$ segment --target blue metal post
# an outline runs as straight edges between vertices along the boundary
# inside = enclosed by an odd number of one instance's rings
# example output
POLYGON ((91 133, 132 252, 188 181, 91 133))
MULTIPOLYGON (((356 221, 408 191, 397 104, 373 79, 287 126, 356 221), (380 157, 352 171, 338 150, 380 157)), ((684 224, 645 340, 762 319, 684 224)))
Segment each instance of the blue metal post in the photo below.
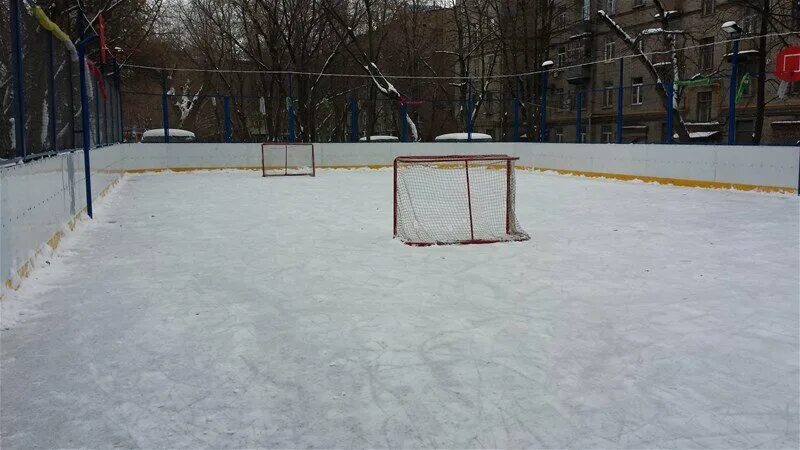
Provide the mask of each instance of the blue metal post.
POLYGON ((582 143, 582 97, 583 93, 580 91, 576 91, 576 143, 582 143))
POLYGON ((95 81, 94 91, 95 103, 95 119, 96 145, 100 146, 101 141, 100 112, 100 98, 99 79, 95 81))
POLYGON ((51 151, 55 152, 58 150, 57 145, 57 126, 56 122, 57 118, 56 114, 57 104, 56 106, 55 77, 54 50, 53 47, 53 37, 51 33, 47 33, 48 45, 48 51, 49 55, 48 64, 49 73, 48 84, 49 101, 50 107, 48 108, 49 118, 49 133, 51 137, 50 147, 51 151))
POLYGON ((232 135, 231 121, 230 104, 230 96, 224 96, 223 102, 224 104, 224 139, 226 143, 230 143, 232 135))
POLYGON ((674 85, 671 79, 670 81, 665 84, 667 94, 665 99, 666 103, 667 118, 666 116, 666 129, 665 144, 673 144, 673 127, 674 89, 674 85))
POLYGON ((121 87, 121 83, 120 68, 115 58, 113 61, 114 71, 114 76, 116 93, 117 103, 117 113, 118 127, 119 133, 118 138, 119 142, 124 142, 124 130, 123 111, 123 107, 121 87))
POLYGON ((162 124, 164 131, 164 143, 170 143, 169 128, 169 119, 168 100, 166 84, 166 75, 164 72, 162 75, 162 124))
POLYGON ((541 82, 541 96, 540 119, 540 142, 547 142, 548 138, 548 133, 546 119, 547 111, 547 95, 548 71, 544 70, 541 74, 542 81, 541 82))
POLYGON ((407 136, 407 122, 406 118, 407 114, 407 106, 405 103, 401 103, 400 108, 401 133, 401 142, 406 142, 407 136))
MULTIPOLYGON (((84 166, 85 177, 86 203, 87 213, 90 218, 93 218, 91 179, 91 166, 90 159, 91 139, 90 130, 89 103, 87 89, 87 81, 85 54, 85 47, 89 41, 93 40, 96 37, 91 37, 80 41, 77 47, 79 62, 80 95, 81 103, 82 136, 83 142, 84 166)), ((82 37, 84 34, 84 27, 81 21, 79 25, 82 37)))
POLYGON ((289 74, 289 79, 288 112, 289 120, 288 124, 289 128, 289 142, 294 143, 296 139, 295 134, 295 115, 293 93, 293 78, 292 74, 289 74))
POLYGON ((519 142, 520 136, 520 113, 519 90, 519 79, 515 83, 515 94, 513 98, 513 138, 514 142, 519 142))
POLYGON ((472 99, 470 94, 468 94, 466 108, 465 112, 467 137, 467 141, 471 141, 472 135, 472 115, 471 108, 472 102, 471 104, 472 99))
POLYGON ((358 142, 358 106, 356 98, 351 98, 351 123, 350 138, 351 142, 358 142))
POLYGON ((472 118, 473 114, 473 100, 472 93, 470 92, 467 99, 467 138, 468 142, 472 141, 473 126, 473 122, 472 118))
POLYGON ((617 135, 616 142, 620 145, 623 141, 623 109, 624 87, 624 58, 619 58, 619 68, 617 98, 617 115, 616 119, 617 123, 617 135))
POLYGON ((110 103, 112 100, 112 90, 108 88, 108 83, 103 74, 105 73, 105 67, 101 65, 101 75, 103 78, 103 83, 105 84, 106 88, 107 97, 103 101, 103 119, 104 139, 104 143, 108 144, 110 140, 109 135, 109 130, 108 126, 109 124, 108 117, 111 109, 110 107, 110 103))
POLYGON ((289 106, 288 110, 289 116, 289 121, 288 125, 289 127, 289 142, 294 143, 296 139, 295 132, 295 117, 294 102, 292 97, 289 97, 289 106))
POLYGON ((18 157, 23 158, 27 156, 25 129, 25 109, 24 90, 23 63, 21 39, 20 24, 19 0, 10 0, 10 23, 12 56, 14 69, 13 74, 15 92, 14 93, 14 108, 16 153, 18 157))
POLYGON ((735 145, 735 139, 736 127, 735 120, 736 113, 735 108, 735 101, 737 86, 736 86, 738 78, 738 63, 739 41, 739 35, 737 34, 733 36, 733 48, 731 74, 729 90, 728 132, 728 145, 735 145))

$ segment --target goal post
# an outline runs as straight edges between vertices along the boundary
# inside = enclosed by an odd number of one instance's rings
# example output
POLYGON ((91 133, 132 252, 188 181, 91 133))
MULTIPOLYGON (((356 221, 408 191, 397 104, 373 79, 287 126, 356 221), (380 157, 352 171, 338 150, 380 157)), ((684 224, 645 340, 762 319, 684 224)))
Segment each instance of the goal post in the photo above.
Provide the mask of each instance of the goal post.
POLYGON ((440 244, 469 244, 527 240, 530 236, 523 231, 518 222, 515 210, 515 179, 514 166, 518 158, 505 155, 448 155, 444 156, 401 156, 394 159, 394 236, 407 244, 420 246, 440 244))
POLYGON ((262 143, 261 148, 262 177, 279 176, 315 176, 315 160, 314 145, 310 143, 262 143))

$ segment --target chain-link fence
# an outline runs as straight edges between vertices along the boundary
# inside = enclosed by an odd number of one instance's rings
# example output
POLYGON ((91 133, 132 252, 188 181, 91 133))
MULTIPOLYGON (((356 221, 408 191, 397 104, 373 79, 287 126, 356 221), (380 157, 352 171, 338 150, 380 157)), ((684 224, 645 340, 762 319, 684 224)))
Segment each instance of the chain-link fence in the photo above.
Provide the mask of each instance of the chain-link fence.
POLYGON ((439 89, 440 96, 388 98, 380 92, 370 92, 369 85, 335 96, 321 96, 308 100, 296 95, 258 95, 258 83, 253 83, 252 96, 236 92, 206 92, 198 94, 166 84, 159 92, 124 91, 126 139, 137 140, 143 130, 165 127, 183 129, 193 133, 197 142, 263 142, 274 141, 337 142, 396 141, 401 142, 466 141, 641 144, 658 143, 709 144, 752 144, 758 106, 755 93, 759 77, 764 75, 766 103, 761 144, 794 145, 800 138, 796 127, 784 126, 800 120, 800 83, 780 83, 770 71, 760 75, 741 63, 734 87, 734 115, 730 109, 731 73, 722 69, 711 76, 700 76, 672 83, 654 81, 635 69, 622 75, 613 72, 607 78, 614 81, 572 83, 559 78, 557 70, 552 71, 546 87, 525 98, 512 90, 494 86, 479 93, 469 93, 461 99, 461 89, 439 89), (670 110, 668 99, 677 95, 677 108, 670 110), (729 140, 730 120, 735 122, 733 138, 729 140))
POLYGON ((10 0, 2 12, 3 36, 1 42, 7 59, 0 60, 0 87, 2 91, 2 132, 0 136, 0 158, 4 160, 25 160, 84 147, 81 95, 86 97, 88 120, 88 147, 95 147, 121 141, 123 100, 119 94, 119 74, 115 64, 101 57, 98 42, 85 26, 84 39, 76 45, 61 29, 50 20, 39 6, 26 0, 10 0), (85 56, 85 64, 81 67, 79 56, 82 51, 85 56), (81 89, 81 70, 84 71, 85 85, 81 89))

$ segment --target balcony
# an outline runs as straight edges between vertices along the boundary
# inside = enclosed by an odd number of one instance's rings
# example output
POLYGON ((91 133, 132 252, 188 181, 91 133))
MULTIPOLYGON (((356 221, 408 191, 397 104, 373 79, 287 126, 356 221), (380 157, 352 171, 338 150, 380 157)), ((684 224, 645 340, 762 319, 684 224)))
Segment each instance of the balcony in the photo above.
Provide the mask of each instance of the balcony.
POLYGON ((560 76, 570 84, 575 85, 581 85, 586 84, 591 77, 591 65, 587 64, 582 64, 584 65, 569 67, 561 71, 560 76))

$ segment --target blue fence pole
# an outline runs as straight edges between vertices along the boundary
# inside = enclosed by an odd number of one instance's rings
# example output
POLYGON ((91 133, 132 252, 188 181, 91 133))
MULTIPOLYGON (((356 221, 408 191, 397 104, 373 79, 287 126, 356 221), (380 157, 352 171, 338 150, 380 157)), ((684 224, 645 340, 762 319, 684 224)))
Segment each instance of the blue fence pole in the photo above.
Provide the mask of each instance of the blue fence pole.
MULTIPOLYGON (((85 56, 85 46, 92 40, 97 37, 93 37, 82 39, 77 46, 79 61, 80 96, 81 102, 82 137, 83 141, 84 166, 87 214, 91 219, 93 217, 91 179, 91 167, 90 158, 91 140, 90 129, 89 106, 87 87, 87 80, 85 56)), ((79 27, 81 30, 81 36, 84 36, 84 27, 82 21, 79 21, 79 27)))
POLYGON ((120 143, 124 141, 124 132, 123 109, 120 74, 120 68, 115 58, 113 61, 114 71, 114 77, 116 93, 117 105, 117 113, 118 129, 119 133, 117 137, 120 143))
POLYGON ((663 85, 667 92, 667 97, 668 98, 664 99, 666 103, 667 117, 667 129, 666 136, 664 136, 664 144, 672 144, 673 126, 672 121, 672 117, 674 113, 673 109, 676 101, 672 98, 675 91, 675 85, 672 84, 672 80, 668 82, 663 85))
POLYGON ((405 103, 401 103, 400 108, 401 133, 401 142, 406 142, 407 138, 407 119, 406 121, 407 113, 407 106, 405 103))
POLYGON ((736 85, 738 77, 738 62, 739 40, 739 35, 737 34, 733 36, 733 45, 731 74, 729 90, 728 132, 728 145, 735 145, 735 139, 736 127, 735 120, 736 113, 735 109, 736 85))
POLYGON ((667 113, 666 120, 666 129, 665 144, 673 144, 673 115, 674 101, 673 97, 674 89, 674 85, 671 80, 665 84, 666 92, 667 93, 665 101, 666 101, 666 108, 667 113))
POLYGON ((540 142, 546 142, 548 139, 548 133, 546 120, 547 112, 548 70, 553 65, 553 61, 546 61, 542 64, 541 81, 541 91, 540 124, 540 142))
POLYGON ((21 42, 19 0, 10 0, 10 20, 11 42, 12 55, 14 68, 13 75, 15 89, 14 94, 15 99, 14 104, 15 109, 14 114, 15 134, 16 152, 18 157, 23 158, 27 156, 25 129, 25 108, 24 91, 23 62, 21 42))
POLYGON ((293 144, 296 140, 295 131, 295 118, 294 101, 292 97, 289 97, 288 103, 289 101, 288 112, 289 120, 288 124, 289 130, 289 142, 293 144))
POLYGON ((101 125, 100 114, 100 100, 99 79, 95 81, 94 91, 95 105, 95 128, 96 136, 95 138, 97 146, 101 144, 101 130, 100 123, 101 125))
POLYGON ((49 118, 49 133, 51 137, 50 150, 54 152, 58 151, 57 142, 56 111, 57 107, 56 103, 55 80, 54 47, 53 49, 53 37, 51 33, 47 33, 49 58, 48 61, 48 67, 49 73, 48 82, 49 106, 48 110, 49 118))
POLYGON ((162 75, 162 124, 164 131, 164 143, 170 143, 169 126, 169 119, 168 100, 166 84, 166 80, 167 78, 165 72, 162 75))
POLYGON ((620 145, 623 141, 623 109, 624 87, 624 58, 620 58, 618 71, 619 73, 618 80, 617 103, 617 115, 616 119, 617 123, 617 137, 616 142, 620 145))
POLYGON ((467 138, 468 142, 472 142, 473 124, 473 98, 471 92, 469 92, 467 100, 467 112, 466 110, 467 118, 467 138))
POLYGON ((516 80, 515 85, 515 94, 513 98, 513 138, 514 142, 519 142, 520 138, 520 112, 519 89, 519 80, 516 80))
POLYGON ((582 97, 583 93, 581 91, 577 91, 576 94, 576 143, 582 143, 582 97))
POLYGON ((356 98, 351 98, 351 123, 350 138, 351 142, 358 142, 358 106, 356 98))
POLYGON ((230 96, 225 95, 223 100, 224 112, 224 140, 227 144, 231 142, 232 132, 231 122, 230 101, 230 96))

